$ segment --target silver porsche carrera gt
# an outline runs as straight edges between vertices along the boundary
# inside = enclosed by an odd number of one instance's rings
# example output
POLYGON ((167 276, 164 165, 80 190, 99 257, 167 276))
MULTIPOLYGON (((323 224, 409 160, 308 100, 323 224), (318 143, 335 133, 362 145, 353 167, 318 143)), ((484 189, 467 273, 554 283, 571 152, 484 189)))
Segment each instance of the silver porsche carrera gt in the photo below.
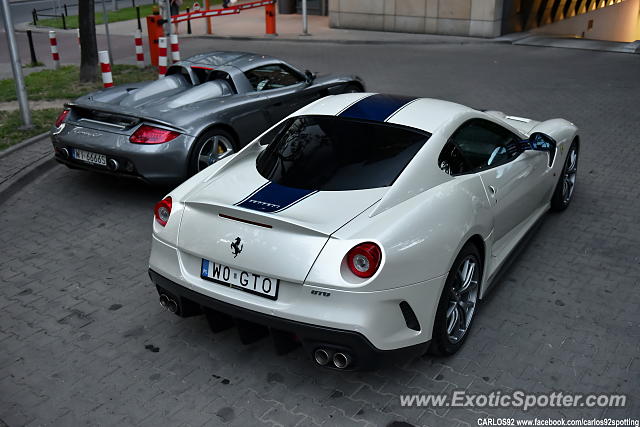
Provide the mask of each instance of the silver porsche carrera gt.
POLYGON ((311 102, 328 95, 364 91, 362 79, 352 75, 316 76, 308 71, 303 72, 283 61, 269 56, 239 52, 213 52, 197 55, 172 65, 164 78, 155 81, 121 85, 85 95, 66 105, 50 132, 56 160, 72 168, 86 169, 133 177, 160 184, 181 181, 241 148, 278 121, 311 102))

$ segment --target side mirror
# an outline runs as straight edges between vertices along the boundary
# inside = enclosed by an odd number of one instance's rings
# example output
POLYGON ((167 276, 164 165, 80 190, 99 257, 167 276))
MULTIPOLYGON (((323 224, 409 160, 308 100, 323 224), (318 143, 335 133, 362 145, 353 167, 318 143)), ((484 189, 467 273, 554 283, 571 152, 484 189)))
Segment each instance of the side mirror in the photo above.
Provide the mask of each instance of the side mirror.
POLYGON ((314 81, 316 76, 310 71, 309 70, 305 70, 305 81, 309 84, 310 84, 314 81))
POLYGON ((549 166, 551 166, 553 162, 555 155, 557 145, 554 139, 547 135, 539 132, 534 132, 536 133, 531 134, 527 142, 529 147, 525 149, 537 151, 543 151, 549 153, 549 166))

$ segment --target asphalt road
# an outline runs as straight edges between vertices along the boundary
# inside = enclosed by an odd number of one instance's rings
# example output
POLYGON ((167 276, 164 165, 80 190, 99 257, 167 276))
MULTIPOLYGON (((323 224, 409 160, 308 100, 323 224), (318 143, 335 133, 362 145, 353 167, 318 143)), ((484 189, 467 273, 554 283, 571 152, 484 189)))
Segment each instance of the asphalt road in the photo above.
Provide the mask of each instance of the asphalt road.
POLYGON ((424 357, 371 373, 336 373, 316 369, 299 351, 276 357, 268 340, 242 347, 233 330, 211 335, 203 318, 180 319, 161 309, 147 273, 153 205, 166 191, 58 166, 0 205, 0 391, 0 420, 9 425, 210 425, 359 426, 382 425, 475 426, 482 416, 526 418, 640 418, 640 230, 638 226, 640 170, 640 111, 637 107, 640 65, 635 55, 491 44, 469 45, 348 45, 313 43, 215 41, 195 39, 183 44, 185 54, 214 49, 257 51, 283 57, 300 66, 319 72, 352 72, 362 75, 371 91, 435 97, 537 119, 564 117, 580 127, 582 140, 577 188, 572 205, 562 214, 548 214, 500 284, 480 308, 470 338, 458 354, 449 358, 424 357), (511 409, 477 408, 401 408, 398 396, 405 393, 449 392, 456 389, 479 392, 524 390, 530 392, 624 393, 629 397, 625 408, 535 408, 525 413, 511 409))

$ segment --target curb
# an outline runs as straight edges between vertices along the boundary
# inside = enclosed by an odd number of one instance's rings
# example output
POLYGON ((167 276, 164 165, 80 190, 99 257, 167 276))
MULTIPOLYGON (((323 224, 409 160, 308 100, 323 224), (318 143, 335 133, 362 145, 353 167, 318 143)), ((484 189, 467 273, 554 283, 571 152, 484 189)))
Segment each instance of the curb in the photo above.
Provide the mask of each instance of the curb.
MULTIPOLYGON (((274 42, 307 43, 354 45, 441 45, 490 44, 495 44, 537 47, 543 47, 597 51, 615 53, 640 54, 640 45, 639 41, 624 43, 620 42, 624 47, 615 48, 568 46, 557 45, 548 43, 530 44, 526 42, 527 38, 532 37, 532 32, 514 33, 492 38, 485 38, 465 36, 450 36, 457 40, 440 39, 436 40, 384 40, 317 38, 301 35, 297 37, 286 36, 286 37, 262 35, 252 36, 228 36, 181 34, 180 37, 186 39, 203 39, 230 41, 253 41, 274 42)), ((24 32, 28 30, 45 33, 51 30, 63 33, 74 33, 73 29, 65 30, 47 27, 36 27, 27 22, 16 26, 16 32, 24 32)), ((134 34, 115 34, 113 35, 128 37, 134 34)), ((437 35, 443 37, 448 37, 443 35, 437 35)))
POLYGON ((334 39, 317 39, 301 36, 298 38, 286 38, 258 36, 225 36, 203 35, 184 35, 183 38, 196 39, 222 40, 233 41, 252 41, 275 42, 315 43, 324 43, 350 45, 391 45, 395 44, 408 45, 426 45, 449 44, 482 44, 505 43, 502 41, 497 41, 493 39, 478 39, 449 41, 445 40, 356 40, 334 39))
POLYGON ((0 152, 0 159, 3 158, 12 153, 28 146, 34 143, 47 136, 48 136, 49 132, 47 132, 34 136, 12 146, 0 152))
MULTIPOLYGON (((18 192, 41 175, 55 166, 57 162, 48 154, 36 160, 34 163, 28 165, 2 183, 0 183, 0 205, 7 201, 10 197, 18 192)), ((50 134, 47 132, 42 134, 34 136, 15 145, 0 153, 0 159, 4 158, 11 154, 24 149, 37 142, 43 141, 50 134)))
POLYGON ((51 30, 56 31, 56 33, 64 33, 75 34, 76 29, 63 29, 55 27, 35 26, 31 22, 28 22, 15 25, 14 31, 23 33, 29 30, 35 33, 47 33, 51 30))
POLYGON ((11 197, 43 174, 53 168, 57 163, 52 157, 47 156, 21 171, 8 181, 0 185, 0 206, 4 203, 11 197))

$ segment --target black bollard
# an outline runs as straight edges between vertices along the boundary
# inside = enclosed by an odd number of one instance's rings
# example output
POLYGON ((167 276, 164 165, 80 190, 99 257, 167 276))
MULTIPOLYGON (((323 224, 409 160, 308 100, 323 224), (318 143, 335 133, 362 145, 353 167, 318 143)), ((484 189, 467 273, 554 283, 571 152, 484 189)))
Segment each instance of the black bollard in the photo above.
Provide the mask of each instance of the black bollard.
MULTIPOLYGON (((191 24, 190 21, 190 17, 188 17, 187 22, 187 32, 188 34, 192 34, 191 24)), ((186 12, 189 13, 190 13, 190 8, 186 8, 186 12)))
POLYGON ((27 34, 30 52, 31 60, 31 64, 32 66, 36 66, 38 62, 36 56, 32 37, 32 33, 31 30, 27 30, 27 34))

